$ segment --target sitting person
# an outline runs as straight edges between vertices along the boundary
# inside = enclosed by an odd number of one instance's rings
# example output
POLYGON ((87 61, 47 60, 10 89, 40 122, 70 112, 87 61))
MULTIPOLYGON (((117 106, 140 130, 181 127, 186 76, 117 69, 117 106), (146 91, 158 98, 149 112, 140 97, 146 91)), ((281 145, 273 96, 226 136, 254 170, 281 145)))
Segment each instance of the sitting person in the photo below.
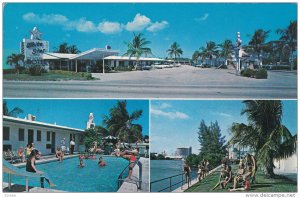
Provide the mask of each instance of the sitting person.
POLYGON ((85 166, 83 162, 83 159, 86 157, 84 155, 80 154, 79 156, 79 160, 80 164, 79 162, 79 167, 82 168, 85 166))
POLYGON ((100 153, 104 151, 100 148, 98 148, 98 144, 96 140, 95 142, 94 140, 92 148, 91 148, 88 150, 92 153, 100 153))
POLYGON ((25 150, 25 154, 27 159, 31 153, 32 149, 33 150, 31 146, 31 144, 27 144, 25 150))
MULTIPOLYGON (((237 189, 238 185, 243 182, 245 182, 245 184, 247 183, 247 189, 246 189, 247 191, 250 187, 250 183, 246 182, 246 181, 250 181, 252 173, 252 167, 250 166, 246 172, 244 170, 243 174, 241 174, 237 175, 234 179, 234 184, 233 189, 237 189)), ((243 165, 242 165, 239 169, 243 167, 243 165)), ((240 172, 242 172, 241 169, 240 172)))
POLYGON ((44 188, 44 179, 49 183, 50 187, 54 187, 55 186, 50 180, 47 176, 46 174, 41 171, 37 170, 36 166, 35 165, 35 161, 40 158, 41 154, 38 150, 35 149, 31 151, 31 153, 28 158, 26 164, 26 171, 36 173, 42 175, 40 182, 41 182, 41 188, 44 188))
POLYGON ((56 157, 58 158, 59 162, 62 162, 63 160, 64 154, 59 146, 58 148, 57 146, 56 153, 56 157))
POLYGON ((106 164, 101 155, 99 158, 98 165, 101 166, 106 166, 106 164))
POLYGON ((228 171, 227 166, 228 168, 227 163, 223 163, 223 160, 222 163, 222 167, 221 172, 220 174, 218 183, 211 189, 214 190, 218 187, 219 187, 222 181, 224 181, 228 174, 227 169, 228 171))
POLYGON ((232 175, 231 166, 227 166, 226 175, 224 179, 225 180, 220 181, 220 187, 223 189, 225 189, 226 185, 230 182, 232 181, 232 175))
POLYGON ((25 160, 25 156, 24 151, 22 145, 18 150, 18 156, 21 157, 23 163, 24 162, 27 160, 25 160))

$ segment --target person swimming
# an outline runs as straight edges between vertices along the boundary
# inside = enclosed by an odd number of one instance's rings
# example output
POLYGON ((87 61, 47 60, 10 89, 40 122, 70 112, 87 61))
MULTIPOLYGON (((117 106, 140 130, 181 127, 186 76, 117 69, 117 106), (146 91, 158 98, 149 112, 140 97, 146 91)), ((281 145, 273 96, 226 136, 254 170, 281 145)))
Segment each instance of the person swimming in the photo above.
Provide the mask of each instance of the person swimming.
POLYGON ((80 154, 79 157, 79 167, 82 168, 85 166, 83 162, 83 159, 86 157, 84 155, 80 154))
POLYGON ((102 166, 106 166, 106 162, 103 160, 102 156, 99 157, 98 166, 104 167, 102 166))

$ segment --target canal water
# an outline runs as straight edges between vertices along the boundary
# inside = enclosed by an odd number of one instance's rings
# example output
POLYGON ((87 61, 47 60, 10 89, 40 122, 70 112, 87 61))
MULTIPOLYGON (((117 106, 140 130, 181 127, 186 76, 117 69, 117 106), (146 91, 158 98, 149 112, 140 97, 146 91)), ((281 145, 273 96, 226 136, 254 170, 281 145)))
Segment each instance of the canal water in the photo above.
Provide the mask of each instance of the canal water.
MULTIPOLYGON (((150 163, 150 173, 151 182, 155 181, 169 177, 183 173, 183 161, 181 160, 151 160, 150 163)), ((180 183, 172 187, 171 191, 181 186, 182 185, 181 180, 182 182, 182 177, 184 180, 184 176, 180 175, 175 177, 173 177, 170 182, 170 180, 171 179, 168 179, 158 182, 151 184, 151 192, 157 192, 165 188, 167 188, 161 192, 169 192, 170 188, 169 187, 171 182, 172 186, 174 184, 180 182, 180 183)), ((197 172, 196 170, 192 170, 191 176, 191 180, 197 177, 197 172)))

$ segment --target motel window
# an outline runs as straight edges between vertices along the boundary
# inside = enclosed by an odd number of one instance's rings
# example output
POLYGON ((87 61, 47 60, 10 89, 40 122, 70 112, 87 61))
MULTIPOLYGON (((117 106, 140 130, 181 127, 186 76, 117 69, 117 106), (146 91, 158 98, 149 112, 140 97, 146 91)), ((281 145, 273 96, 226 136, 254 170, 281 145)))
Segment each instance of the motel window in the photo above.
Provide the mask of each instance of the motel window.
POLYGON ((47 141, 50 141, 51 133, 50 131, 47 131, 47 141))
POLYGON ((26 130, 19 128, 19 141, 24 141, 24 131, 26 130))
POLYGON ((10 134, 10 128, 8 127, 3 127, 3 140, 9 140, 10 134))
POLYGON ((37 141, 41 141, 41 131, 39 130, 37 130, 37 141))

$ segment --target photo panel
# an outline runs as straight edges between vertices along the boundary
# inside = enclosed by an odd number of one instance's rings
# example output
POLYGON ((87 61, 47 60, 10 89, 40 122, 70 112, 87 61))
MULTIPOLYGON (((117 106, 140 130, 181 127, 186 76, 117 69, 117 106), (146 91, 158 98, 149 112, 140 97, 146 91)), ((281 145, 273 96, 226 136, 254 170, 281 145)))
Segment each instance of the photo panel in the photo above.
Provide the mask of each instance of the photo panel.
POLYGON ((150 192, 208 192, 229 193, 233 192, 256 193, 274 193, 278 192, 293 193, 297 192, 298 162, 297 147, 297 100, 169 100, 151 100, 151 106, 150 173, 150 192))
POLYGON ((44 99, 5 99, 3 102, 4 106, 3 125, 3 192, 120 192, 149 192, 149 100, 98 100, 44 99))

